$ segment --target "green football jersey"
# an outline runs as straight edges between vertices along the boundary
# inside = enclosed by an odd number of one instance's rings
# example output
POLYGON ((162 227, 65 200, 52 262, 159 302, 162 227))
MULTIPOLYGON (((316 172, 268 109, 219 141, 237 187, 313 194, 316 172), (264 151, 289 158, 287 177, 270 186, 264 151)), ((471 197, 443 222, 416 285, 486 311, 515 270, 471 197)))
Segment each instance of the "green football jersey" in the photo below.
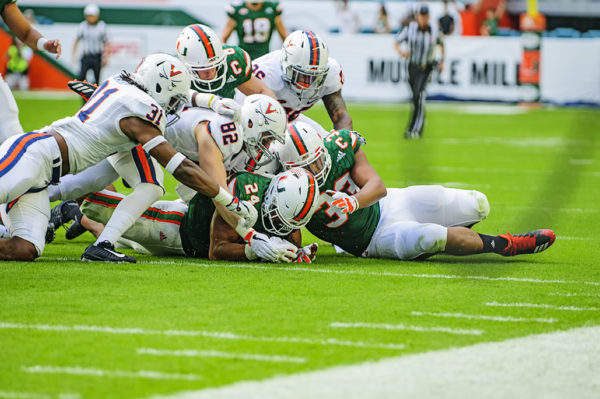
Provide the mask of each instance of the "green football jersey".
POLYGON ((187 256, 199 258, 208 258, 210 242, 210 226, 215 207, 210 197, 197 193, 188 204, 188 212, 184 217, 180 226, 180 235, 183 249, 187 256))
POLYGON ((324 191, 329 190, 339 191, 352 195, 357 193, 359 189, 350 176, 350 172, 355 163, 355 153, 359 150, 361 143, 357 133, 343 129, 338 131, 332 131, 324 140, 325 146, 331 157, 332 163, 332 168, 324 185, 320 187, 320 205, 306 227, 314 235, 324 240, 337 245, 355 256, 360 256, 368 246, 380 218, 380 207, 378 202, 366 208, 361 208, 350 215, 342 213, 338 208, 331 205, 331 197, 324 191))
POLYGON ((276 17, 281 15, 282 11, 281 7, 277 2, 269 1, 265 1, 260 9, 255 11, 247 7, 243 1, 237 1, 225 8, 227 15, 236 22, 236 31, 239 42, 239 46, 249 53, 253 60, 269 52, 269 45, 275 26, 275 21, 276 17))
POLYGON ((250 201, 254 206, 258 213, 258 217, 253 229, 263 233, 267 233, 262 221, 262 203, 265 193, 269 186, 272 179, 264 176, 247 172, 241 172, 233 175, 230 179, 228 186, 232 194, 236 196, 241 200, 250 201))

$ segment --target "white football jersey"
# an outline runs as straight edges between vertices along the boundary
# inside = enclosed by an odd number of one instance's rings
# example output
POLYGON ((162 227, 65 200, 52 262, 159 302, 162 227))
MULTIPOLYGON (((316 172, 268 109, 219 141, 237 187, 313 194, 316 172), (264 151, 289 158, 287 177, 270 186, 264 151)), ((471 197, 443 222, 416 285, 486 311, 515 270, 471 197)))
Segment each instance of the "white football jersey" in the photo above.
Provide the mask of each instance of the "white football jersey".
POLYGON ((70 169, 71 174, 79 173, 85 169, 98 163, 113 153, 130 150, 138 144, 122 132, 119 125, 121 119, 129 117, 136 117, 153 123, 163 134, 166 124, 163 110, 152 97, 138 88, 122 80, 119 76, 115 75, 103 82, 90 99, 79 111, 75 116, 67 117, 57 121, 38 131, 45 131, 54 130, 63 136, 68 146, 70 169))
POLYGON ((199 162, 198 145, 194 132, 197 125, 203 121, 207 121, 210 134, 223 155, 223 161, 226 171, 230 173, 232 161, 243 149, 243 132, 240 125, 230 118, 218 114, 210 109, 195 107, 190 107, 183 110, 180 114, 180 119, 175 123, 167 128, 165 132, 165 136, 168 142, 178 151, 182 153, 192 160, 199 162))
MULTIPOLYGON (((329 69, 325 80, 322 86, 311 96, 307 98, 299 98, 297 94, 291 90, 283 79, 283 71, 281 63, 282 50, 275 50, 253 61, 253 76, 263 81, 276 95, 278 100, 286 111, 289 123, 293 121, 302 113, 310 108, 324 96, 337 92, 342 88, 344 79, 341 66, 335 59, 329 57, 328 62, 329 69)), ((237 90, 235 100, 241 103, 245 96, 237 90)))

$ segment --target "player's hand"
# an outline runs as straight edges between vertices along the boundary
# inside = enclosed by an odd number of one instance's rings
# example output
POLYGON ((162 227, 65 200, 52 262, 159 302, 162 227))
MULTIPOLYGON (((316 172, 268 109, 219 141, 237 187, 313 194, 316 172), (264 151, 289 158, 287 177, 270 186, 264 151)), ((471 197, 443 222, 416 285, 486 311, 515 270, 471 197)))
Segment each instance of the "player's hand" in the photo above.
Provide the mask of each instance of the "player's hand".
POLYGON ((210 105, 211 109, 220 115, 226 116, 231 118, 237 122, 240 120, 241 112, 241 105, 236 102, 232 99, 228 98, 220 98, 214 100, 210 105))
POLYGON ((359 204, 357 199, 353 196, 348 195, 345 193, 331 190, 327 190, 326 193, 332 197, 332 205, 338 208, 345 214, 350 214, 354 212, 359 209, 359 204))
POLYGON ((298 249, 296 253, 297 257, 295 262, 302 263, 312 263, 316 257, 316 253, 318 249, 318 243, 314 243, 298 249))
POLYGON ((297 249, 294 245, 278 237, 269 237, 265 234, 254 231, 248 239, 248 246, 258 258, 277 263, 282 262, 291 262, 295 257, 295 253, 297 249))
POLYGON ((56 54, 56 60, 60 57, 62 50, 61 44, 60 44, 59 40, 55 39, 53 40, 48 40, 43 46, 46 51, 53 54, 56 54))
POLYGON ((233 198, 231 202, 225 206, 227 209, 240 216, 244 221, 247 228, 252 227, 255 223, 258 217, 258 213, 254 206, 250 202, 246 201, 240 201, 237 196, 233 196, 233 198))

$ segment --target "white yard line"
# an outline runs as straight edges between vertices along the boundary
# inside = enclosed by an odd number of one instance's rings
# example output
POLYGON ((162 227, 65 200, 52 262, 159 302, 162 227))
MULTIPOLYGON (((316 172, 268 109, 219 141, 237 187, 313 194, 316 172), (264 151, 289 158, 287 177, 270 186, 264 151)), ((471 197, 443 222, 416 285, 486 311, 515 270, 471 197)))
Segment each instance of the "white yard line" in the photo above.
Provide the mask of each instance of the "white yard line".
POLYGON ((485 332, 479 329, 456 329, 445 327, 427 327, 415 326, 400 324, 371 323, 357 322, 353 323, 334 322, 329 325, 334 328, 361 328, 374 329, 395 330, 404 331, 427 332, 438 332, 459 335, 481 335, 485 332))
POLYGON ((339 340, 335 338, 325 338, 320 340, 296 337, 273 337, 241 335, 228 332, 222 332, 191 330, 150 330, 139 328, 124 328, 104 326, 74 325, 76 326, 53 325, 39 324, 25 324, 5 322, 0 322, 0 329, 16 329, 46 331, 81 332, 106 333, 111 334, 150 335, 177 336, 197 336, 220 339, 271 342, 295 343, 315 345, 386 349, 397 350, 403 349, 406 346, 402 344, 382 343, 376 343, 356 341, 349 341, 339 340))
MULTIPOLYGON (((221 268, 244 269, 286 272, 301 272, 323 274, 352 275, 378 277, 410 278, 464 280, 501 281, 540 284, 570 284, 583 285, 600 286, 600 282, 592 281, 556 280, 546 280, 531 278, 503 277, 496 277, 465 275, 420 274, 415 274, 388 272, 370 272, 362 270, 334 269, 313 268, 301 267, 293 267, 277 265, 266 266, 240 263, 236 264, 210 263, 188 263, 168 261, 145 261, 148 264, 181 265, 208 268, 221 268)), ((343 268, 346 264, 339 264, 343 268)))
POLYGON ((459 318, 477 320, 495 321, 502 322, 529 322, 550 323, 554 323, 559 320, 552 318, 526 318, 506 316, 473 315, 458 313, 443 313, 425 312, 413 311, 410 315, 417 316, 426 316, 446 318, 459 318))
POLYGON ((165 372, 146 370, 133 371, 113 370, 106 370, 91 368, 86 368, 78 366, 69 366, 67 367, 34 365, 36 366, 21 366, 22 372, 37 374, 61 374, 87 376, 113 378, 155 379, 164 380, 177 380, 196 381, 202 379, 200 375, 190 374, 164 373, 165 372))
POLYGON ((231 359, 281 363, 306 363, 308 359, 300 357, 295 357, 279 355, 274 355, 254 354, 225 352, 212 350, 194 350, 190 349, 174 350, 166 350, 150 348, 139 348, 136 352, 141 355, 165 356, 186 357, 207 357, 231 359))
POLYGON ((600 294, 592 293, 564 293, 554 292, 552 293, 547 294, 550 295, 555 296, 570 297, 600 297, 600 294))
POLYGON ((418 398, 423 399, 455 399, 474 398, 497 399, 562 399, 566 398, 591 399, 600 397, 600 327, 588 327, 553 333, 534 335, 500 342, 482 343, 471 346, 440 351, 391 358, 349 366, 338 366, 333 368, 258 381, 243 381, 228 386, 198 391, 188 391, 152 398, 173 399, 262 399, 266 398, 289 399, 319 398, 336 399, 361 399, 365 398, 392 399, 418 398))
POLYGON ((540 308, 560 310, 575 311, 596 311, 600 310, 600 308, 594 307, 586 307, 564 306, 560 306, 548 304, 519 303, 508 303, 490 302, 486 302, 485 305, 495 307, 515 307, 536 308, 540 308))

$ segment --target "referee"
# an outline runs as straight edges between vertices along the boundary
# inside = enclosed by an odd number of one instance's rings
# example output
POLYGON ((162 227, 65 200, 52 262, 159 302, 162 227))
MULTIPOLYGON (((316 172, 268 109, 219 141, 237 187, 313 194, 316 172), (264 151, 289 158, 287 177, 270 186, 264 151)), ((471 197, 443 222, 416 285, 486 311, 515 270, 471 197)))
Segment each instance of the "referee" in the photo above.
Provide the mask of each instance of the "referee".
POLYGON ((416 15, 416 20, 409 23, 396 37, 395 48, 402 58, 408 58, 408 80, 412 95, 413 109, 409 124, 405 133, 405 139, 418 139, 422 137, 425 115, 425 90, 433 69, 436 64, 440 72, 443 68, 444 48, 441 33, 434 31, 429 23, 429 10, 427 6, 421 6, 416 15), (436 62, 434 58, 436 45, 440 47, 441 53, 441 59, 436 62))
POLYGON ((94 75, 94 83, 98 84, 100 80, 100 71, 102 66, 106 65, 108 60, 106 26, 104 22, 99 20, 100 12, 99 7, 95 4, 87 4, 84 10, 84 14, 85 20, 81 22, 78 28, 77 36, 73 50, 73 56, 77 55, 77 49, 80 42, 82 43, 82 55, 80 61, 80 72, 78 78, 80 80, 85 80, 88 71, 91 69, 94 75))

